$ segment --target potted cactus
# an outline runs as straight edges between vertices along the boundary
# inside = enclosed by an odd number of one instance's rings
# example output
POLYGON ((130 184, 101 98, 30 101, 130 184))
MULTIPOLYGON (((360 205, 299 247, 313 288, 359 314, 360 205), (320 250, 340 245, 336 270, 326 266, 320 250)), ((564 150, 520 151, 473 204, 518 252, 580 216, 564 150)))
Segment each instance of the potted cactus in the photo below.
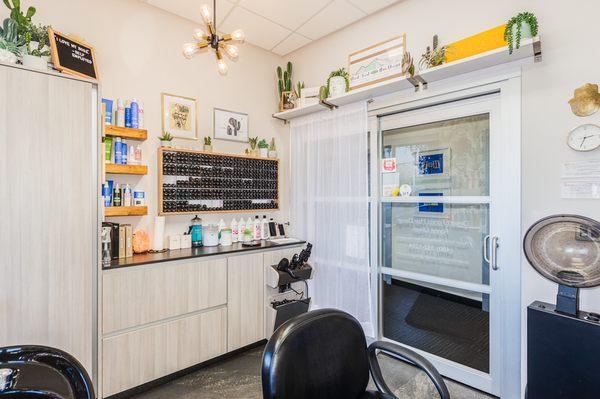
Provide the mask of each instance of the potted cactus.
POLYGON ((268 153, 268 157, 271 158, 277 158, 277 151, 276 147, 275 140, 273 137, 272 139, 269 146, 268 153))
POLYGON ((161 147, 170 147, 173 136, 168 132, 163 132, 165 133, 161 136, 159 136, 159 139, 161 143, 161 147))
POLYGON ((259 150, 259 153, 260 157, 268 157, 268 150, 269 146, 266 140, 265 139, 261 139, 258 143, 257 145, 259 150))
POLYGON ((206 136, 205 138, 204 136, 204 145, 203 147, 204 151, 211 152, 212 150, 212 140, 210 136, 206 136))
POLYGON ((12 19, 8 18, 3 21, 3 24, 0 28, 0 62, 14 63, 18 62, 18 58, 21 54, 20 48, 24 43, 19 37, 17 23, 12 19))
POLYGON ((279 101, 279 111, 284 111, 284 93, 293 91, 292 84, 292 74, 293 68, 291 62, 288 61, 285 72, 279 65, 277 68, 278 87, 279 101))
POLYGON ((249 139, 249 143, 250 149, 247 153, 251 156, 257 156, 258 154, 257 146, 258 142, 258 137, 253 137, 255 138, 250 137, 249 139))

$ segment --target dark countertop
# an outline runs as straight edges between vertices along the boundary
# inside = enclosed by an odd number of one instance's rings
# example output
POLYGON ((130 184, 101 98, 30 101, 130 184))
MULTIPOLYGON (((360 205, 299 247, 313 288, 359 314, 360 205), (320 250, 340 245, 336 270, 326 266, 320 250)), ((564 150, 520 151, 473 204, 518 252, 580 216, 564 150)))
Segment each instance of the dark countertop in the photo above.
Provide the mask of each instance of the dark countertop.
POLYGON ((110 267, 103 267, 103 270, 108 270, 134 266, 180 260, 217 255, 251 252, 256 250, 275 249, 304 244, 304 240, 297 240, 293 242, 281 244, 277 244, 267 240, 268 241, 261 241, 261 246, 251 247, 243 247, 241 243, 235 243, 231 246, 227 246, 201 247, 153 253, 139 254, 129 258, 124 258, 112 261, 110 267))

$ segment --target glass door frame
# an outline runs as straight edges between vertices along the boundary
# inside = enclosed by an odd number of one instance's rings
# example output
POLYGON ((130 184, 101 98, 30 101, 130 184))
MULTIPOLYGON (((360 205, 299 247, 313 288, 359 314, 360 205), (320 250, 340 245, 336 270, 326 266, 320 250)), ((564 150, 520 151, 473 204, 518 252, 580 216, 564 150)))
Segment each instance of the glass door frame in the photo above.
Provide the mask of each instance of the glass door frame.
MULTIPOLYGON (((490 286, 435 277, 419 275, 419 279, 438 284, 489 294, 491 310, 495 316, 490 318, 490 374, 485 373, 417 349, 411 348, 429 359, 443 375, 487 392, 505 397, 518 397, 520 390, 520 340, 521 336, 520 321, 520 163, 520 77, 460 92, 436 93, 426 98, 394 106, 394 112, 376 111, 370 112, 369 125, 370 133, 371 163, 371 193, 370 200, 371 212, 372 290, 377 338, 384 340, 382 325, 382 274, 389 274, 404 278, 418 277, 409 272, 404 272, 382 266, 382 230, 382 203, 413 203, 415 199, 398 197, 386 198, 381 197, 381 177, 379 172, 382 150, 381 118, 408 111, 434 112, 440 115, 467 116, 490 113, 490 148, 498 144, 505 152, 507 143, 518 143, 510 160, 517 163, 510 166, 507 175, 512 181, 509 185, 511 189, 516 189, 516 196, 509 198, 509 203, 502 206, 509 208, 509 216, 517 216, 518 229, 514 237, 506 237, 506 231, 500 232, 507 242, 501 242, 502 249, 507 252, 499 261, 502 266, 514 261, 516 266, 503 273, 490 272, 490 286), (517 300, 508 300, 506 306, 498 304, 508 295, 518 293, 517 300), (504 135, 501 143, 492 142, 492 128, 497 137, 504 135), (489 99, 488 94, 495 94, 497 100, 489 99), (456 112, 443 113, 454 106, 456 112), (488 104, 481 107, 471 104, 488 104), (518 271, 518 279, 513 279, 518 271), (507 111, 515 113, 510 116, 507 111)), ((493 183, 507 182, 504 176, 499 178, 498 173, 492 173, 492 166, 502 160, 494 159, 490 149, 490 193, 485 197, 450 197, 436 202, 463 204, 490 204, 490 235, 496 233, 492 224, 492 209, 493 183)), ((507 212, 493 210, 501 217, 506 217, 507 212)), ((430 121, 450 119, 442 117, 433 117, 430 121)))

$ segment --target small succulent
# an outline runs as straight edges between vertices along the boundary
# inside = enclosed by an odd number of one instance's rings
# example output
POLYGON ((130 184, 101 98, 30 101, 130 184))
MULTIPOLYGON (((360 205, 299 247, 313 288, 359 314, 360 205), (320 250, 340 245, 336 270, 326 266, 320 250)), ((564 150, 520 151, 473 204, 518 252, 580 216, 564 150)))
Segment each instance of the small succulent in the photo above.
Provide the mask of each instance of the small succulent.
POLYGON ((204 140, 204 145, 209 146, 212 144, 212 140, 210 136, 205 136, 203 140, 204 140))
POLYGON ((0 28, 0 48, 9 52, 17 56, 21 56, 20 48, 24 44, 23 40, 19 37, 18 32, 17 23, 13 19, 7 18, 3 22, 3 24, 0 28))
POLYGON ((297 86, 294 91, 296 96, 296 98, 301 98, 301 93, 303 88, 304 90, 305 86, 304 82, 297 82, 297 86))
POLYGON ((272 139, 269 146, 269 151, 276 151, 276 147, 275 140, 273 137, 272 139))
POLYGON ((172 141, 173 137, 169 132, 164 132, 162 136, 159 136, 159 140, 164 141, 172 141))
POLYGON ((433 40, 432 47, 427 46, 426 51, 422 56, 419 65, 419 69, 422 70, 434 67, 441 65, 445 62, 446 56, 447 46, 439 46, 439 42, 438 35, 434 35, 433 40))
POLYGON ((345 81, 346 85, 346 90, 344 91, 348 92, 349 90, 350 85, 349 80, 349 75, 345 68, 341 68, 339 69, 331 72, 327 80, 327 87, 329 92, 330 85, 330 81, 332 77, 343 77, 345 81))
POLYGON ((518 49, 520 47, 521 35, 522 34, 521 29, 523 23, 527 23, 529 25, 532 35, 535 36, 538 34, 538 22, 536 17, 533 13, 529 12, 523 12, 512 18, 507 22, 504 34, 504 40, 508 42, 509 54, 512 54, 514 49, 518 49), (516 37, 513 37, 513 33, 512 31, 514 26, 516 26, 516 37))
POLYGON ((253 138, 251 137, 248 139, 249 143, 251 149, 254 150, 257 148, 258 138, 259 137, 255 137, 253 138))
POLYGON ((25 40, 27 44, 27 50, 28 54, 39 57, 51 55, 48 46, 49 46, 48 29, 52 27, 46 26, 40 24, 36 25, 31 24, 25 36, 25 40), (30 42, 37 42, 37 47, 31 49, 30 42))
POLYGON ((257 143, 258 148, 268 148, 269 146, 266 140, 265 139, 261 139, 258 143, 258 145, 257 143))

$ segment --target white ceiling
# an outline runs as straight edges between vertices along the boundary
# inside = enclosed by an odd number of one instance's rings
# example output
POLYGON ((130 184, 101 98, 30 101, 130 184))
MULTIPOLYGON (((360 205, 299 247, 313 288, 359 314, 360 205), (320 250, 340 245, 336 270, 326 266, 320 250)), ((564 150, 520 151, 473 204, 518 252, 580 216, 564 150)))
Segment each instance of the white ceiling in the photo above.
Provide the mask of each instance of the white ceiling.
MULTIPOLYGON (((246 41, 267 50, 282 56, 287 54, 384 8, 401 0, 217 0, 217 29, 222 32, 230 32, 239 28, 243 29, 246 35, 246 41)), ((139 0, 197 23, 201 28, 203 24, 199 9, 202 4, 207 4, 212 9, 213 0, 139 0)))

